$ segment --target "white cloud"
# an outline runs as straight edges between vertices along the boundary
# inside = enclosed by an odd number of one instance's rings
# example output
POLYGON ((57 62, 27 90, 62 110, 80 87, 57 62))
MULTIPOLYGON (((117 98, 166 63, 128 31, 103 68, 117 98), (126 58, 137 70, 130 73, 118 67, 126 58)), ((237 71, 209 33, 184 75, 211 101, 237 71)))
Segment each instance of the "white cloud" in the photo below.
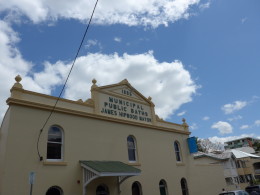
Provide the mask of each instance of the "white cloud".
POLYGON ((92 39, 88 40, 85 46, 88 48, 92 46, 93 46, 97 45, 98 41, 96 40, 90 40, 92 39))
POLYGON ((64 81, 65 76, 68 72, 68 68, 59 62, 55 63, 55 67, 47 62, 44 63, 44 69, 42 72, 34 73, 32 72, 33 64, 25 60, 18 49, 15 45, 19 42, 19 38, 17 33, 13 31, 9 24, 4 21, 0 20, 0 71, 0 81, 1 85, 0 90, 0 122, 7 108, 5 101, 10 95, 9 90, 15 82, 14 77, 19 74, 23 77, 22 84, 26 89, 42 93, 50 94, 53 89, 64 81))
POLYGON ((183 116, 186 112, 187 111, 182 111, 184 112, 177 113, 177 116, 183 116))
POLYGON ((257 126, 260 126, 260 120, 257 120, 253 123, 257 126))
POLYGON ((198 129, 198 125, 196 123, 192 123, 189 127, 191 130, 195 130, 198 129))
POLYGON ((247 129, 251 127, 248 125, 243 125, 239 128, 241 129, 244 130, 242 129, 247 129))
POLYGON ((245 17, 241 19, 241 23, 244 24, 246 22, 247 18, 248 17, 245 17))
POLYGON ((103 50, 101 49, 103 48, 101 43, 97 40, 93 40, 91 39, 89 40, 88 40, 85 46, 86 49, 87 47, 87 49, 91 47, 95 47, 95 46, 99 48, 99 50, 103 50))
POLYGON ((210 117, 206 116, 202 118, 202 120, 206 120, 205 121, 210 119, 210 117))
POLYGON ((122 40, 120 37, 116 37, 115 36, 114 41, 119 42, 123 41, 122 40))
POLYGON ((251 134, 241 134, 243 135, 236 136, 220 137, 214 136, 209 138, 209 140, 216 143, 217 142, 223 143, 229 141, 242 138, 245 137, 254 137, 260 139, 260 136, 259 135, 251 134))
POLYGON ((232 121, 239 120, 243 118, 241 115, 238 115, 231 118, 226 119, 231 122, 232 121))
POLYGON ((224 112, 225 114, 229 114, 234 113, 234 112, 239 110, 243 108, 247 105, 247 102, 245 101, 235 101, 234 103, 230 104, 226 104, 221 108, 224 112))
POLYGON ((14 82, 13 78, 18 74, 18 73, 25 76, 30 68, 31 70, 32 64, 24 60, 21 55, 18 49, 14 46, 19 40, 17 33, 13 31, 11 27, 5 22, 1 20, 0 21, 0 71, 0 81, 1 85, 0 90, 0 100, 1 104, 0 109, 0 118, 4 116, 3 115, 8 106, 5 105, 5 101, 9 95, 9 90, 14 82))
POLYGON ((216 129, 218 129, 219 133, 222 134, 228 134, 232 133, 233 128, 232 127, 228 122, 218 121, 218 122, 213 124, 211 127, 211 128, 216 129))
MULTIPOLYGON (((200 0, 139 0, 138 2, 129 0, 108 0, 104 1, 99 1, 96 10, 93 21, 98 24, 106 24, 106 25, 119 23, 120 24, 125 24, 131 26, 138 25, 151 26, 156 27, 160 25, 164 25, 166 26, 171 23, 183 18, 187 18, 191 15, 189 10, 193 6, 200 6, 200 0)), ((86 21, 90 16, 95 3, 95 1, 76 0, 72 1, 66 0, 61 1, 43 0, 35 0, 31 1, 25 0, 12 0, 8 1, 0 1, 0 12, 7 11, 8 13, 8 17, 15 18, 20 18, 21 15, 25 15, 35 23, 37 23, 48 20, 56 20, 59 18, 76 19, 86 21)), ((205 8, 210 5, 206 3, 201 6, 205 8)))
POLYGON ((207 2, 203 4, 200 4, 199 8, 202 10, 207 9, 205 8, 209 8, 210 4, 210 2, 207 2))

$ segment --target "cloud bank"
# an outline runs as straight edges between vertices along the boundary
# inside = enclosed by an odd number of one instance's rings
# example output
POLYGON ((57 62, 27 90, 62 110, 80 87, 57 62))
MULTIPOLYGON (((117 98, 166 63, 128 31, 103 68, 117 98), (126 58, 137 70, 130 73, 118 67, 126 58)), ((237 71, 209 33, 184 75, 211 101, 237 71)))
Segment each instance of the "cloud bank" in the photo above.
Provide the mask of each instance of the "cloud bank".
MULTIPOLYGON (((192 5, 193 6, 201 7, 199 4, 200 0, 141 0, 137 1, 127 0, 107 0, 103 1, 99 1, 95 12, 94 21, 97 24, 111 25, 112 24, 123 24, 131 26, 139 25, 156 27, 160 25, 166 25, 182 18, 186 19, 193 13, 190 13, 192 5)), ((0 1, 0 12, 8 11, 8 18, 15 19, 19 19, 21 15, 24 15, 35 23, 37 23, 48 20, 56 20, 60 18, 71 19, 75 19, 83 21, 87 20, 90 16, 95 3, 95 0, 84 1, 86 0, 76 0, 72 1, 66 0, 35 0, 31 1, 25 0, 10 0, 8 1, 0 1)))
MULTIPOLYGON (((147 97, 151 96, 156 106, 155 108, 156 112, 160 117, 164 118, 168 117, 183 104, 192 101, 192 95, 196 93, 197 86, 192 79, 190 73, 186 70, 180 61, 166 62, 158 62, 154 57, 153 53, 151 51, 143 54, 130 55, 126 53, 121 56, 116 53, 110 55, 97 53, 80 57, 77 61, 68 83, 65 94, 65 97, 69 99, 85 99, 91 96, 89 90, 91 86, 91 81, 94 77, 98 81, 98 85, 104 85, 116 83, 126 78, 133 86, 147 97)), ((71 64, 62 64, 58 63, 51 66, 55 67, 60 64, 64 68, 68 67, 71 64)))

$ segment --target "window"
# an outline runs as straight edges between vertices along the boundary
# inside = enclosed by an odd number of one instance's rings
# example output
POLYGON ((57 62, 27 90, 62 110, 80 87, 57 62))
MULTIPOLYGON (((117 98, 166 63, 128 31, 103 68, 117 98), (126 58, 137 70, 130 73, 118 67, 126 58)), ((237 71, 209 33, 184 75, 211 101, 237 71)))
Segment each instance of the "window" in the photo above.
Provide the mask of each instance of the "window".
POLYGON ((229 185, 233 185, 233 181, 232 177, 227 177, 226 179, 225 177, 226 184, 229 185))
POLYGON ((244 160, 243 160, 241 161, 240 161, 242 165, 242 168, 246 168, 246 164, 244 160))
POLYGON ((181 183, 182 195, 189 195, 188 189, 187 182, 185 178, 182 178, 181 181, 181 183))
POLYGON ((239 184, 239 178, 238 177, 234 177, 234 182, 237 184, 239 184))
POLYGON ((245 176, 243 175, 239 175, 239 179, 240 183, 245 183, 245 176))
POLYGON ((253 178, 251 174, 246 174, 248 175, 245 175, 246 182, 252 182, 253 180, 253 178))
POLYGON ((176 140, 174 143, 175 154, 176 156, 176 161, 179 162, 181 161, 181 153, 179 144, 176 140))
POLYGON ((46 193, 46 195, 63 195, 63 192, 61 188, 57 186, 54 186, 50 187, 46 193))
POLYGON ((165 181, 166 180, 161 180, 159 183, 160 195, 167 195, 168 194, 167 189, 167 185, 165 181))
POLYGON ((52 126, 49 130, 48 135, 47 152, 47 159, 50 160, 62 160, 63 158, 63 130, 60 128, 56 126, 52 126))
POLYGON ((140 183, 136 181, 136 183, 135 181, 132 185, 132 195, 142 195, 141 183, 140 185, 140 183))
POLYGON ((136 149, 136 145, 135 138, 132 136, 128 136, 127 139, 128 153, 128 157, 130 162, 136 162, 137 160, 136 149))
POLYGON ((239 160, 237 160, 236 163, 236 167, 239 168, 241 167, 240 164, 239 160))
POLYGON ((96 190, 96 195, 109 195, 109 191, 107 186, 103 184, 101 185, 99 185, 96 190))

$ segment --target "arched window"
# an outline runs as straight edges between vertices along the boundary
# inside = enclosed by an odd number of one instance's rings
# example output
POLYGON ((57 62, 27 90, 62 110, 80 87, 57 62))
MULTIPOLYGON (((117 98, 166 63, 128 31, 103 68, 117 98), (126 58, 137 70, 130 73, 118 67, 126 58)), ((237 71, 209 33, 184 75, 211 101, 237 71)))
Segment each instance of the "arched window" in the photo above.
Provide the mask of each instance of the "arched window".
POLYGON ((166 180, 160 180, 159 184, 160 194, 161 195, 167 195, 168 194, 167 189, 167 185, 165 181, 166 180))
POLYGON ((53 126, 49 129, 48 134, 47 152, 47 159, 50 160, 62 160, 63 158, 63 130, 60 128, 56 126, 53 126))
POLYGON ((179 162, 181 161, 181 152, 179 143, 176 141, 174 143, 175 154, 176 156, 176 161, 179 162))
POLYGON ((134 137, 132 136, 128 136, 127 139, 128 153, 128 157, 130 162, 136 162, 137 160, 136 146, 136 142, 134 137))
POLYGON ((181 181, 181 183, 182 195, 189 195, 188 189, 187 182, 185 178, 182 178, 181 181))
POLYGON ((107 186, 103 184, 101 185, 99 185, 96 190, 96 195, 109 195, 109 191, 107 186))
POLYGON ((63 192, 61 188, 57 186, 54 186, 50 187, 46 193, 46 195, 63 195, 63 192))
POLYGON ((132 185, 132 195, 142 195, 141 183, 140 185, 140 183, 136 181, 136 183, 135 181, 132 185))

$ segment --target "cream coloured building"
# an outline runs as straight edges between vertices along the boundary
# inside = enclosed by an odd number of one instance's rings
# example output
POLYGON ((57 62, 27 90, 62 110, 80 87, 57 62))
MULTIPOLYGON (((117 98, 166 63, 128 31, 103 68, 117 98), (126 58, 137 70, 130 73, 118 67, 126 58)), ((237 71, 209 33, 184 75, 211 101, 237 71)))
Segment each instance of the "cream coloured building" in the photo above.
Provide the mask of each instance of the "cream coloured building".
POLYGON ((17 75, 16 82, 11 90, 11 94, 7 101, 9 107, 5 115, 1 126, 0 135, 0 195, 12 195, 16 194, 23 195, 31 194, 40 195, 115 195, 119 194, 126 195, 216 195, 225 187, 225 181, 221 165, 214 164, 210 159, 203 161, 196 161, 190 153, 187 140, 190 134, 188 126, 185 120, 180 124, 167 122, 159 118, 154 111, 154 105, 151 98, 146 98, 125 80, 112 85, 98 87, 94 79, 91 89, 91 98, 85 101, 73 101, 55 97, 34 92, 23 89, 21 82, 21 78, 17 75), (55 109, 52 107, 57 103, 55 109))

